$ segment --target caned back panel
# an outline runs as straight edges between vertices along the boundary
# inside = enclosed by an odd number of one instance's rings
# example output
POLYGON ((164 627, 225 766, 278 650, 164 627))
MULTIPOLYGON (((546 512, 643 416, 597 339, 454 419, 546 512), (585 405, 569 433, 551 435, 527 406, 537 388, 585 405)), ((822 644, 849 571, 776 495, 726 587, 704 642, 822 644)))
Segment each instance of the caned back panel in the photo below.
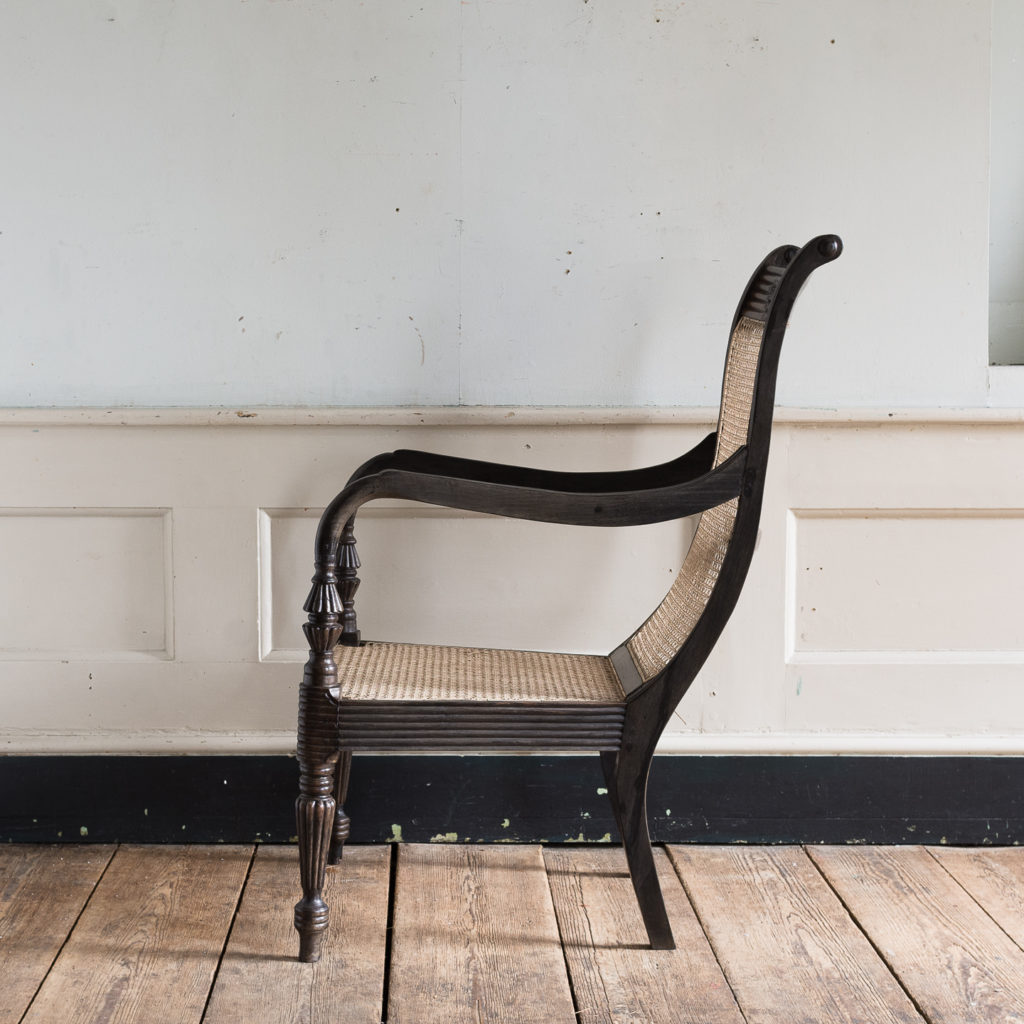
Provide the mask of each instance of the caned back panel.
MULTIPOLYGON (((737 498, 701 513, 692 542, 679 573, 664 600, 626 644, 643 681, 652 678, 668 664, 696 626, 716 585, 732 533, 737 511, 737 498)), ((765 322, 744 315, 739 318, 730 340, 724 374, 714 467, 718 466, 747 443, 751 409, 765 322)))

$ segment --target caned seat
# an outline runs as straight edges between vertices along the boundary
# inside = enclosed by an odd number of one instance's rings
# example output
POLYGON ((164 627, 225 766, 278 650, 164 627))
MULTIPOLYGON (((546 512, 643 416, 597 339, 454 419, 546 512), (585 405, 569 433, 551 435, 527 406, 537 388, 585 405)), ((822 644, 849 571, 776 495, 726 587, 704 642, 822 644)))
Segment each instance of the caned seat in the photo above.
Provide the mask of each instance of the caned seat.
POLYGON ((835 235, 822 235, 802 247, 784 246, 770 252, 757 268, 738 302, 727 349, 717 430, 690 451, 663 465, 603 473, 551 472, 405 450, 380 454, 359 467, 323 514, 317 534, 313 585, 304 607, 310 652, 300 693, 297 753, 301 788, 296 805, 302 896, 294 910, 302 961, 317 961, 329 915, 322 897, 327 862, 337 863, 350 830, 344 808, 353 750, 589 750, 598 752, 651 948, 672 948, 674 944, 657 876, 647 828, 646 785, 655 746, 667 722, 715 645, 738 599, 754 551, 768 458, 778 359, 789 316, 800 288, 814 269, 840 256, 842 245, 835 235), (666 597, 644 622, 605 656, 361 641, 353 603, 359 582, 354 530, 357 509, 375 498, 403 498, 453 508, 555 523, 607 527, 646 524, 699 515, 690 549, 666 597))
POLYGON ((338 703, 338 738, 345 749, 418 749, 473 750, 484 746, 512 749, 536 747, 540 735, 549 750, 615 750, 621 737, 626 696, 608 657, 528 651, 387 643, 369 643, 359 646, 339 646, 333 651, 340 684, 330 694, 338 703))
POLYGON ((339 646, 333 653, 339 679, 337 695, 342 702, 433 702, 437 701, 530 702, 565 704, 624 705, 625 695, 609 659, 603 656, 565 654, 545 652, 372 642, 359 646, 339 646))

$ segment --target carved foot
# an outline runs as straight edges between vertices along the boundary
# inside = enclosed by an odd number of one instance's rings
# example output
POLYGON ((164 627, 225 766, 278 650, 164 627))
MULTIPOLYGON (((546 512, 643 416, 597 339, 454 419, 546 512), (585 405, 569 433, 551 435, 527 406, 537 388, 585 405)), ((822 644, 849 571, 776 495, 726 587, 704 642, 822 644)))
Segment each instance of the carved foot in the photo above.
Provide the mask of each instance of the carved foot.
POLYGON ((322 943, 328 926, 329 909, 321 898, 308 899, 304 898, 295 905, 294 921, 300 937, 299 961, 306 963, 316 962, 320 959, 322 943))

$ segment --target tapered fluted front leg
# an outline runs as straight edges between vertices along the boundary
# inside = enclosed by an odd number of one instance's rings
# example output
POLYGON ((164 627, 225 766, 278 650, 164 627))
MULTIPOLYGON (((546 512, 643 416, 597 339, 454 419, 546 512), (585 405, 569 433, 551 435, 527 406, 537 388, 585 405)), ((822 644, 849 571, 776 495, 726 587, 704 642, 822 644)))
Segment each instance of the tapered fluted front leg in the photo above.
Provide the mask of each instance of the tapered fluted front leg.
POLYGON ((302 898, 295 906, 294 922, 300 936, 299 959, 304 962, 314 962, 320 959, 320 947, 328 926, 329 910, 322 898, 327 860, 335 809, 335 801, 332 794, 333 773, 329 764, 308 771, 303 768, 300 784, 300 795, 296 802, 296 810, 302 898))
POLYGON ((314 585, 305 606, 310 620, 302 627, 311 648, 300 690, 297 750, 300 772, 300 790, 296 808, 302 897, 295 907, 294 922, 300 936, 300 961, 313 962, 319 959, 321 946, 328 924, 328 908, 322 897, 327 862, 335 819, 335 767, 338 757, 335 723, 336 709, 327 692, 336 681, 336 669, 332 653, 343 631, 341 623, 341 604, 334 567, 318 565, 313 580, 314 585))
POLYGON ((347 795, 352 756, 350 751, 342 751, 338 759, 336 770, 335 794, 336 808, 328 862, 333 865, 341 862, 344 846, 350 834, 350 820, 344 809, 344 805, 347 795))

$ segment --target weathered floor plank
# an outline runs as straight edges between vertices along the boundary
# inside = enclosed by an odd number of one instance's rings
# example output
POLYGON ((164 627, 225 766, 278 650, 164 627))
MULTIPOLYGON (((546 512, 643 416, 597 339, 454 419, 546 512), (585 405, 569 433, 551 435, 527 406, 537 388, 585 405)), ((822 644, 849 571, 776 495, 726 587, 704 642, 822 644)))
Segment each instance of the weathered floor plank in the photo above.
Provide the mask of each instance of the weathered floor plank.
POLYGON ((676 951, 650 951, 620 848, 439 845, 397 848, 397 890, 389 894, 391 847, 349 847, 342 865, 328 870, 327 894, 334 916, 319 965, 298 964, 290 910, 298 894, 297 851, 292 847, 259 847, 247 880, 252 847, 14 847, 0 847, 0 1023, 232 1024, 236 1021, 378 1024, 389 991, 388 1024, 478 1022, 580 1024, 774 1024, 778 1021, 907 1024, 1024 1024, 1024 849, 675 847, 655 855, 678 945, 676 951), (389 896, 395 924, 389 979, 385 979, 389 896))
POLYGON ((935 847, 928 850, 953 876, 1020 947, 1024 949, 1024 848, 961 848, 935 847))
POLYGON ((115 846, 8 846, 0 847, 0 960, 3 981, 0 985, 0 1024, 17 1024, 37 991, 114 852, 115 846))
POLYGON ((823 847, 809 851, 848 908, 869 935, 932 1024, 1017 1024, 1024 1021, 1024 953, 923 847, 823 847))
POLYGON ((130 1024, 155 1021, 199 1022, 252 855, 251 847, 148 847, 120 847, 25 1016, 25 1024, 86 1024, 130 1024))
POLYGON ((576 1021, 541 851, 537 846, 414 845, 400 847, 397 871, 389 994, 388 1024, 572 1024, 576 1021))
POLYGON ((654 853, 677 949, 651 951, 621 848, 564 847, 545 850, 545 861, 581 1024, 743 1024, 743 1018, 670 862, 660 849, 654 853))
POLYGON ((800 847, 795 847, 673 847, 669 850, 748 1024, 777 1024, 781 1021, 799 1021, 803 1024, 920 1024, 921 1016, 800 847))
POLYGON ((298 897, 298 856, 296 847, 259 847, 203 1024, 237 1024, 257 1021, 261 1024, 338 1024, 379 1024, 383 1016, 382 1005, 391 848, 386 846, 348 846, 339 865, 328 868, 325 896, 333 916, 318 964, 297 963, 298 938, 288 911, 298 897))

